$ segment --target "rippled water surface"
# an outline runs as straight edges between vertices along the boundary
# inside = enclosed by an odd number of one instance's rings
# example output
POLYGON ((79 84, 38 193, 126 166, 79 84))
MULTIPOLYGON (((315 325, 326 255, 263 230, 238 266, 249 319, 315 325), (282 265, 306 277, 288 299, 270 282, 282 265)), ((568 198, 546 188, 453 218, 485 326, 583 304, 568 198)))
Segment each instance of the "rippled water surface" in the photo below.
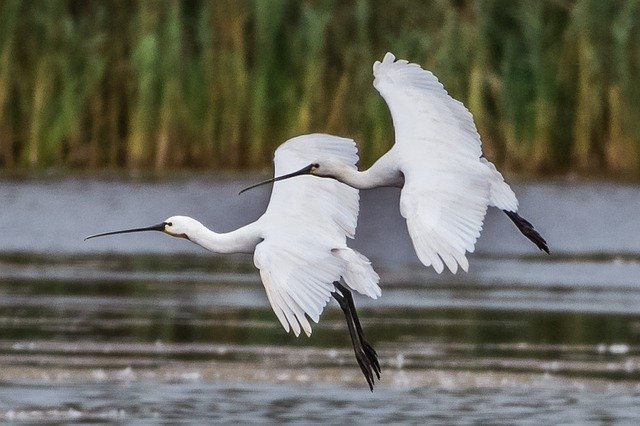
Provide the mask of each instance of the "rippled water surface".
POLYGON ((377 190, 363 193, 358 237, 352 244, 370 257, 381 276, 383 297, 377 301, 355 298, 366 335, 381 356, 382 379, 371 394, 356 365, 341 311, 330 303, 310 338, 285 334, 270 308, 250 255, 213 256, 184 241, 157 235, 123 236, 83 242, 82 237, 95 232, 152 224, 173 214, 188 214, 223 232, 258 218, 267 203, 268 189, 239 196, 235 195, 247 182, 203 176, 167 182, 83 179, 0 181, 0 421, 133 421, 138 420, 256 422, 296 421, 300 422, 525 423, 636 423, 640 416, 640 221, 636 220, 640 189, 630 185, 548 183, 515 185, 523 213, 548 239, 553 256, 539 254, 499 212, 490 212, 468 274, 439 276, 418 264, 397 210, 397 190, 377 190))

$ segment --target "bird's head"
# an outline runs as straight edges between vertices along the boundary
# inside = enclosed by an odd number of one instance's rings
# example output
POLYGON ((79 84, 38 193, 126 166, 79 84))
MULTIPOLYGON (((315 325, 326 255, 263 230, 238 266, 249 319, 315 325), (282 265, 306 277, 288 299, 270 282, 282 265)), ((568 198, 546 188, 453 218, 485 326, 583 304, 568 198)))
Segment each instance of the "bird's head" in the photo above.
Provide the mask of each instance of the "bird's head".
POLYGON ((158 224, 146 227, 107 232, 93 235, 86 237, 85 240, 97 237, 120 234, 150 231, 159 231, 174 237, 189 239, 189 235, 193 235, 202 225, 194 219, 184 216, 173 216, 168 218, 164 221, 158 224))
POLYGON ((343 174, 343 169, 350 167, 343 162, 329 158, 323 160, 314 162, 306 167, 309 169, 308 174, 320 177, 335 178, 343 174))
POLYGON ((163 231, 167 234, 174 237, 189 239, 189 235, 193 235, 204 226, 201 223, 191 217, 183 216, 173 216, 168 218, 163 222, 165 225, 163 231))

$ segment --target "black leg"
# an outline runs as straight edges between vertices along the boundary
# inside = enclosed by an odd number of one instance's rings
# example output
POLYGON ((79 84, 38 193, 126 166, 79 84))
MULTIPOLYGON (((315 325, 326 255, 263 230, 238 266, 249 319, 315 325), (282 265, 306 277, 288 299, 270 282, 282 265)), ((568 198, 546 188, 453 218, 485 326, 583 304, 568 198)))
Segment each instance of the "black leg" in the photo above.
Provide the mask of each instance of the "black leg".
POLYGON ((369 358, 373 364, 375 372, 379 380, 381 370, 376 351, 373 348, 364 338, 362 328, 357 313, 351 292, 345 287, 338 282, 334 282, 334 286, 340 291, 346 300, 349 306, 350 312, 363 348, 369 358))
POLYGON ((331 293, 343 310, 349 331, 356 359, 371 391, 373 391, 374 379, 374 374, 380 379, 380 367, 375 350, 362 338, 362 329, 358 319, 352 297, 349 291, 338 283, 334 283, 339 291, 331 293))
POLYGON ((331 293, 341 307, 344 312, 356 359, 361 370, 368 384, 371 391, 373 392, 374 378, 371 364, 363 348, 356 329, 355 324, 351 315, 348 303, 344 297, 337 292, 331 293))

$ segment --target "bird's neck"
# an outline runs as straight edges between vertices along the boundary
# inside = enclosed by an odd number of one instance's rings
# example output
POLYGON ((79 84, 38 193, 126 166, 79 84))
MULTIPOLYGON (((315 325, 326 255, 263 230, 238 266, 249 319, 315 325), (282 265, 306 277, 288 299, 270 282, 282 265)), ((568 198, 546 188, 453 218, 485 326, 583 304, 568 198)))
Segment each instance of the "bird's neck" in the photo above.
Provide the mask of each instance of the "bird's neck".
POLYGON ((381 167, 377 167, 377 163, 370 168, 363 171, 359 171, 355 169, 346 167, 341 170, 339 174, 335 176, 335 179, 352 187, 358 189, 372 189, 372 188, 389 186, 394 187, 402 187, 403 180, 401 174, 394 170, 381 167))
POLYGON ((252 224, 227 233, 217 233, 203 226, 192 233, 188 236, 189 240, 212 252, 219 253, 253 253, 256 246, 261 240, 257 232, 253 229, 252 224))

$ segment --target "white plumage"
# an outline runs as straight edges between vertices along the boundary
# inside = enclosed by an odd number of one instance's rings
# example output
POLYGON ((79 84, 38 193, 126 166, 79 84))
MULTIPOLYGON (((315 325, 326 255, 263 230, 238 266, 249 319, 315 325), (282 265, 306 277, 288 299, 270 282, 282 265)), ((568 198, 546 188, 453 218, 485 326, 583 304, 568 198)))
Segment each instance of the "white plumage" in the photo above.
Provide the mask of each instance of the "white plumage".
MULTIPOLYGON (((466 252, 473 252, 476 240, 480 236, 487 207, 494 206, 515 214, 518 207, 516 196, 492 163, 482 157, 481 141, 471 114, 462 103, 450 97, 442 85, 432 73, 404 60, 396 60, 393 54, 387 53, 382 61, 374 64, 374 86, 387 102, 394 122, 396 144, 389 153, 395 160, 404 179, 400 203, 401 215, 406 218, 409 232, 416 252, 423 264, 432 266, 439 274, 446 266, 455 274, 459 265, 463 270, 468 271, 466 252)), ((520 229, 517 215, 511 215, 520 229)))
POLYGON ((451 98, 433 74, 403 60, 396 61, 392 53, 387 53, 382 61, 374 64, 374 85, 388 104, 394 123, 396 143, 391 152, 399 163, 399 170, 405 178, 400 203, 401 214, 407 221, 408 230, 418 257, 427 266, 433 266, 438 274, 447 266, 454 274, 460 265, 464 271, 469 270, 465 252, 473 252, 475 243, 480 234, 490 195, 489 169, 478 160, 482 154, 480 139, 470 113, 461 103, 451 98))
POLYGON ((387 53, 382 61, 374 64, 374 86, 387 102, 394 122, 396 142, 389 154, 398 165, 398 170, 404 177, 400 203, 401 215, 406 218, 409 232, 416 252, 423 264, 432 266, 440 274, 446 265, 454 274, 459 266, 464 270, 469 270, 465 252, 473 252, 476 240, 480 236, 487 207, 494 206, 511 213, 510 217, 521 231, 524 223, 530 227, 529 237, 542 249, 546 249, 546 242, 534 231, 532 226, 517 215, 518 202, 513 192, 494 165, 482 156, 481 141, 471 114, 462 103, 450 97, 442 85, 432 73, 404 60, 396 60, 393 54, 387 53))
MULTIPOLYGON (((346 237, 354 237, 359 205, 358 190, 331 179, 320 179, 307 176, 297 179, 275 182, 267 210, 255 224, 260 228, 264 241, 256 246, 254 261, 260 272, 271 305, 283 326, 288 331, 290 326, 297 336, 303 329, 308 336, 311 332, 311 326, 305 315, 318 323, 319 316, 334 290, 333 282, 343 277, 350 288, 375 299, 381 294, 377 275, 366 258, 346 245, 346 237)), ((358 158, 355 142, 350 139, 321 134, 313 134, 294 138, 286 142, 277 149, 274 160, 276 176, 297 170, 319 157, 332 159, 354 169, 358 158)))

